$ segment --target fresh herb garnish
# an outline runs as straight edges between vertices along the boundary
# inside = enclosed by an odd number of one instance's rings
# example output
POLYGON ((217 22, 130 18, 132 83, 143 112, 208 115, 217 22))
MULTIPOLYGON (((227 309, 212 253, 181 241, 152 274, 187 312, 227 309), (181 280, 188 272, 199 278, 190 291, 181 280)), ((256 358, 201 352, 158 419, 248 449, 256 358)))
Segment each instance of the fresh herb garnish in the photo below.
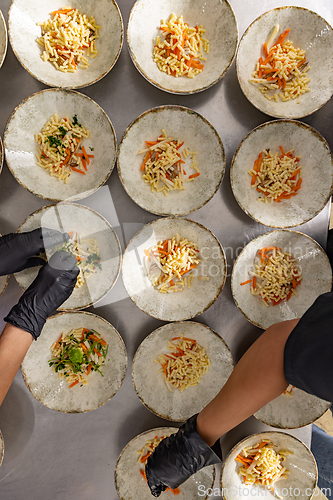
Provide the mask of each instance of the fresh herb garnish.
POLYGON ((61 140, 55 136, 49 135, 45 141, 45 142, 49 142, 50 146, 53 147, 59 147, 63 146, 61 140))
POLYGON ((87 265, 91 265, 90 264, 102 270, 102 267, 100 262, 101 260, 101 256, 95 253, 93 254, 91 254, 87 257, 86 262, 87 265))
POLYGON ((76 126, 76 125, 82 128, 82 126, 78 121, 76 113, 73 118, 73 125, 76 126))
POLYGON ((63 126, 59 126, 61 127, 58 127, 58 129, 62 136, 62 138, 66 135, 67 131, 63 126))
POLYGON ((91 151, 94 151, 94 148, 90 147, 89 147, 91 151))

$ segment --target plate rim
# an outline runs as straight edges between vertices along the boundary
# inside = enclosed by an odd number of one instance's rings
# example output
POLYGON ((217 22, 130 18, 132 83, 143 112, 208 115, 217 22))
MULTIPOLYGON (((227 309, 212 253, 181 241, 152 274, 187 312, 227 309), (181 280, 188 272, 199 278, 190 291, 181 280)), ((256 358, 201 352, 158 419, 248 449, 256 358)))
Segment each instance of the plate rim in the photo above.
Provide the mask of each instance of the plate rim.
POLYGON ((73 85, 67 86, 62 87, 53 83, 48 82, 42 78, 36 76, 21 60, 13 46, 11 32, 10 21, 11 11, 13 4, 18 0, 12 0, 8 12, 8 36, 10 45, 16 58, 24 69, 32 76, 38 81, 52 88, 57 88, 65 90, 70 90, 84 88, 92 85, 100 80, 104 77, 109 73, 116 63, 120 55, 123 46, 124 36, 124 25, 122 16, 118 5, 115 0, 106 0, 113 3, 116 9, 117 13, 119 17, 121 27, 120 34, 120 45, 114 61, 111 67, 96 79, 87 83, 77 85, 73 85))
POLYGON ((253 129, 242 139, 234 153, 230 165, 230 184, 235 199, 240 207, 244 212, 247 215, 253 220, 267 227, 275 229, 285 229, 297 227, 310 221, 322 211, 328 202, 332 195, 333 189, 333 157, 331 149, 326 139, 313 127, 296 119, 286 118, 281 118, 273 120, 267 121, 260 124, 253 129), (332 182, 330 187, 330 191, 322 207, 312 217, 294 225, 281 226, 273 225, 268 225, 253 216, 248 209, 245 208, 234 192, 234 165, 238 153, 244 143, 251 135, 259 130, 271 125, 275 125, 279 123, 293 123, 308 131, 313 133, 319 139, 330 154, 332 171, 332 182))
POLYGON ((111 168, 102 183, 97 187, 92 190, 82 192, 83 196, 77 194, 69 198, 70 200, 77 201, 86 198, 94 193, 104 185, 108 180, 113 171, 117 161, 118 153, 116 133, 113 125, 108 115, 98 103, 88 96, 75 90, 57 87, 52 87, 38 91, 25 98, 16 106, 7 119, 3 136, 3 144, 4 144, 2 157, 6 156, 6 163, 10 172, 18 183, 26 190, 39 198, 56 203, 59 202, 65 202, 68 198, 63 199, 46 197, 45 195, 35 193, 33 189, 26 186, 18 177, 16 172, 14 172, 8 160, 7 154, 6 139, 7 139, 9 126, 14 118, 17 111, 29 101, 40 94, 48 92, 56 92, 68 94, 75 94, 88 100, 95 104, 106 118, 110 126, 114 144, 115 152, 115 157, 111 168))
POLYGON ((265 110, 257 103, 252 102, 249 98, 242 85, 240 79, 240 72, 238 58, 239 53, 243 39, 248 33, 253 24, 262 18, 267 14, 271 12, 280 10, 285 9, 296 9, 310 12, 320 18, 330 27, 333 33, 333 28, 329 22, 322 16, 316 12, 303 6, 287 5, 272 8, 261 14, 254 20, 248 25, 239 41, 238 46, 235 63, 236 67, 236 73, 238 82, 241 89, 244 95, 250 103, 257 109, 266 115, 275 118, 283 118, 295 120, 306 117, 312 114, 320 109, 332 98, 333 92, 333 87, 331 95, 325 102, 321 104, 311 111, 310 111, 305 114, 290 117, 285 115, 269 113, 265 110))
POLYGON ((173 104, 162 105, 151 108, 138 115, 126 128, 119 143, 117 153, 117 170, 119 178, 124 189, 127 194, 136 204, 149 213, 156 215, 168 217, 176 217, 178 218, 192 213, 206 205, 215 195, 221 186, 225 175, 226 167, 226 156, 224 146, 221 138, 217 131, 210 121, 196 111, 183 105, 173 104), (202 204, 197 208, 194 209, 189 212, 185 212, 180 214, 175 214, 168 212, 163 212, 155 210, 149 210, 141 203, 135 200, 128 190, 124 182, 119 159, 123 143, 126 139, 130 130, 143 118, 147 115, 154 112, 162 112, 169 109, 172 110, 184 112, 195 115, 204 121, 210 128, 217 138, 221 148, 222 156, 223 169, 221 173, 220 180, 211 196, 202 204))
MULTIPOLYGON (((17 234, 19 231, 29 218, 35 215, 44 210, 55 206, 59 204, 80 207, 88 210, 92 212, 99 217, 108 225, 115 237, 116 242, 118 246, 119 254, 119 260, 117 272, 114 280, 112 284, 106 292, 97 300, 92 302, 87 305, 77 307, 69 309, 63 309, 60 307, 56 310, 59 312, 79 312, 83 309, 85 309, 94 305, 104 298, 112 289, 116 283, 119 277, 120 272, 122 265, 123 256, 119 239, 115 231, 109 221, 99 213, 93 209, 87 206, 75 203, 68 202, 64 202, 49 204, 42 207, 29 214, 20 225, 16 231, 17 234)), ((16 274, 18 273, 14 273, 15 280, 21 288, 25 291, 17 279, 16 274)))
MULTIPOLYGON (((252 320, 245 314, 238 304, 237 300, 234 294, 233 282, 234 278, 234 270, 237 264, 245 249, 248 245, 262 237, 272 233, 280 232, 284 232, 295 233, 304 236, 308 238, 318 246, 320 251, 326 258, 329 265, 330 265, 328 257, 324 249, 315 239, 300 231, 293 230, 289 229, 274 229, 274 230, 263 233, 254 238, 245 245, 233 264, 233 267, 231 275, 231 289, 232 295, 234 302, 238 309, 249 322, 263 330, 268 330, 266 329, 270 327, 265 328, 252 320)), ((331 287, 333 282, 333 276, 331 273, 331 287)))
POLYGON ((157 332, 162 329, 171 325, 185 323, 190 323, 197 324, 208 329, 212 333, 219 338, 227 349, 230 355, 232 365, 233 369, 235 367, 235 363, 230 349, 223 337, 210 327, 204 324, 197 321, 189 320, 183 320, 177 321, 170 322, 157 328, 148 334, 142 341, 139 345, 135 352, 132 363, 131 375, 134 388, 137 395, 143 405, 154 414, 159 417, 172 422, 185 422, 186 420, 175 419, 171 419, 170 416, 159 413, 151 408, 148 404, 144 402, 143 398, 140 396, 137 388, 134 381, 134 364, 139 350, 144 342, 150 337, 154 334, 158 336, 157 332))
POLYGON ((46 319, 46 322, 54 319, 60 316, 70 314, 84 314, 88 316, 96 317, 112 327, 115 332, 118 336, 124 351, 126 363, 126 368, 123 375, 119 386, 114 393, 105 401, 99 405, 97 407, 81 411, 67 411, 59 409, 55 409, 51 408, 47 405, 40 399, 34 393, 31 388, 27 381, 27 377, 23 367, 23 362, 20 367, 23 378, 26 386, 34 398, 44 406, 53 411, 69 414, 80 414, 89 412, 97 409, 104 405, 114 397, 120 389, 124 381, 128 368, 128 355, 124 341, 116 328, 109 321, 102 317, 94 313, 87 311, 82 311, 66 310, 54 314, 46 319))
POLYGON ((131 9, 129 16, 127 25, 126 34, 127 44, 131 60, 132 60, 133 64, 140 74, 151 84, 155 87, 166 92, 170 94, 181 95, 192 95, 197 93, 202 92, 210 88, 220 81, 226 73, 232 64, 235 59, 238 50, 239 40, 239 32, 237 19, 235 15, 234 11, 228 0, 219 0, 228 5, 230 11, 235 23, 236 33, 236 40, 234 52, 232 57, 225 69, 219 77, 209 84, 194 90, 185 91, 173 90, 165 87, 152 79, 146 74, 137 61, 131 45, 129 27, 130 29, 130 21, 131 23, 135 7, 144 0, 136 0, 131 9))
MULTIPOLYGON (((230 459, 231 455, 236 449, 240 445, 246 442, 250 438, 257 436, 262 436, 266 434, 282 434, 295 440, 299 443, 304 446, 312 460, 314 464, 316 472, 314 490, 317 485, 318 477, 318 469, 316 461, 313 454, 307 445, 297 437, 290 434, 286 432, 278 431, 262 431, 262 432, 251 434, 245 437, 239 441, 231 448, 226 457, 222 465, 219 484, 221 488, 222 494, 224 500, 231 500, 226 495, 225 497, 224 489, 222 485, 222 479, 226 464, 230 459)), ((311 495, 305 500, 309 500, 313 497, 311 495)), ((269 438, 269 436, 266 437, 269 438)))
MULTIPOLYGON (((4 63, 8 48, 8 31, 4 16, 3 15, 2 11, 0 9, 0 22, 3 23, 4 30, 5 36, 5 45, 4 52, 2 58, 0 58, 0 68, 2 67, 3 63, 4 63)), ((1 173, 1 169, 0 171, 1 173)))
POLYGON ((178 321, 184 321, 192 319, 198 316, 204 312, 212 306, 216 301, 220 295, 225 285, 227 276, 227 261, 225 252, 223 247, 221 243, 215 234, 209 229, 200 223, 196 221, 182 217, 161 217, 150 222, 142 226, 134 235, 129 241, 124 251, 122 260, 121 267, 122 280, 126 291, 131 300, 135 305, 139 309, 146 314, 151 317, 163 321, 173 322, 178 321), (215 297, 204 309, 194 315, 190 317, 185 317, 178 320, 168 320, 162 319, 147 312, 142 310, 135 302, 131 295, 129 293, 125 285, 123 275, 123 266, 125 254, 135 238, 147 227, 159 221, 165 221, 169 219, 182 220, 192 223, 209 232, 217 242, 221 251, 222 256, 223 260, 223 269, 224 273, 223 280, 215 297))

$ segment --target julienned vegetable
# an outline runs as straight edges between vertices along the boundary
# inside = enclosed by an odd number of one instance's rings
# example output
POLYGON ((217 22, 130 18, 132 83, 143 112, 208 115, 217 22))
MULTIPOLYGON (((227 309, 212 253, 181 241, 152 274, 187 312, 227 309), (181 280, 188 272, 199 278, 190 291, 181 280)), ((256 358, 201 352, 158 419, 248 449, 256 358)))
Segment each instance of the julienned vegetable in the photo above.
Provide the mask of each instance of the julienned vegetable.
POLYGON ((262 196, 258 198, 258 201, 275 201, 279 203, 296 196, 302 185, 302 168, 299 164, 301 157, 294 155, 294 150, 285 152, 282 146, 279 146, 281 153, 273 153, 269 150, 263 150, 255 161, 253 168, 248 171, 251 177, 251 186, 257 190, 262 196))
POLYGON ((153 57, 155 62, 159 70, 175 77, 187 76, 188 78, 192 78, 203 71, 206 59, 203 55, 203 51, 209 53, 209 41, 203 36, 206 31, 202 26, 191 27, 183 21, 183 16, 178 17, 173 13, 167 22, 162 21, 160 28, 166 40, 161 42, 159 35, 154 46, 153 57))
POLYGON ((289 301, 292 295, 298 295, 296 289, 301 282, 302 277, 300 268, 296 264, 296 260, 288 253, 283 251, 277 247, 273 246, 259 249, 255 258, 253 269, 249 273, 252 278, 241 283, 242 286, 250 283, 250 290, 252 294, 260 296, 263 302, 267 306, 270 304, 274 306, 279 304, 284 300, 289 301))
POLYGON ((88 382, 88 377, 91 372, 97 372, 104 376, 102 371, 105 364, 109 346, 99 333, 92 329, 82 328, 73 329, 67 334, 63 332, 57 342, 53 343, 51 347, 51 351, 54 356, 49 362, 49 366, 54 368, 55 372, 59 373, 60 376, 65 376, 70 388, 78 384, 82 385, 88 382))
POLYGON ((278 24, 274 30, 268 41, 263 44, 263 56, 260 57, 250 82, 256 84, 260 90, 268 100, 283 101, 298 98, 298 102, 303 94, 310 91, 306 84, 311 80, 307 76, 307 72, 310 68, 306 59, 306 55, 305 50, 295 47, 292 42, 286 40, 290 30, 289 28, 279 36, 275 43, 271 47, 270 45, 279 30, 278 24))
POLYGON ((185 143, 180 139, 176 140, 172 137, 167 135, 166 131, 162 128, 162 134, 158 137, 156 141, 145 141, 146 147, 137 154, 145 154, 141 169, 143 173, 142 177, 146 183, 151 186, 151 191, 162 192, 166 197, 169 190, 185 190, 184 182, 190 182, 200 175, 195 159, 197 151, 189 151, 187 147, 181 150, 185 143), (185 170, 185 162, 189 157, 193 161, 188 167, 195 170, 194 174, 188 175, 185 170))

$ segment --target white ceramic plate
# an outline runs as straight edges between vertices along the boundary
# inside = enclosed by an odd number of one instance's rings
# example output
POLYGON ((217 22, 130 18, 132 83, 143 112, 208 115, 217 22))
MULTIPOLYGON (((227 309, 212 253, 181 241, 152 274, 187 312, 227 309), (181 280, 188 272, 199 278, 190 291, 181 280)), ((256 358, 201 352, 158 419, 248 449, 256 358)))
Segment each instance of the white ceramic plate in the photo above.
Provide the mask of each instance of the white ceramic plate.
POLYGON ((7 33, 7 29, 5 20, 1 11, 0 12, 0 69, 5 59, 5 58, 7 50, 7 40, 8 38, 7 33))
POLYGON ((81 88, 93 84, 105 76, 112 68, 120 55, 123 39, 123 24, 121 14, 117 4, 114 0, 72 0, 68 3, 57 0, 13 0, 8 15, 9 40, 15 54, 22 66, 34 77, 45 84, 50 86, 66 88, 81 88), (94 59, 88 58, 90 66, 86 69, 79 68, 75 73, 63 73, 59 71, 49 62, 45 62, 41 59, 42 48, 35 40, 41 36, 41 28, 35 23, 47 21, 52 18, 51 12, 68 5, 74 8, 78 8, 81 14, 85 14, 89 17, 93 15, 97 24, 101 27, 96 44, 98 54, 94 59))
POLYGON ((3 461, 4 453, 4 451, 5 447, 3 437, 1 431, 0 432, 0 467, 3 461))
POLYGON ((202 313, 214 303, 223 287, 226 279, 226 260, 223 248, 215 236, 205 227, 191 220, 174 218, 165 218, 153 221, 142 228, 130 241, 125 251, 123 258, 122 273, 124 285, 132 301, 143 311, 151 316, 164 321, 179 321, 192 318, 202 313), (144 265, 144 251, 162 240, 171 238, 177 234, 197 244, 202 262, 192 271, 195 277, 190 288, 186 288, 181 292, 166 294, 161 293, 154 289, 146 273, 144 265), (208 281, 198 279, 198 276, 210 277, 208 281))
POLYGON ((16 107, 7 122, 4 135, 4 142, 7 165, 16 179, 25 189, 42 198, 54 201, 60 201, 64 200, 73 201, 89 196, 105 183, 114 168, 116 157, 116 138, 113 126, 107 115, 98 104, 88 97, 77 92, 57 89, 47 89, 34 94, 26 99, 16 107), (67 116, 71 119, 76 115, 84 127, 90 131, 90 139, 84 139, 83 142, 88 154, 94 154, 85 176, 73 171, 70 176, 68 184, 53 177, 49 173, 38 165, 36 156, 38 145, 35 140, 35 134, 39 133, 54 114, 58 115, 59 120, 67 116), (88 147, 93 147, 92 153, 88 147))
POLYGON ((333 49, 333 30, 327 21, 314 12, 301 7, 291 6, 284 6, 266 12, 259 17, 247 28, 240 41, 236 59, 237 76, 242 90, 250 102, 257 108, 270 116, 285 118, 298 118, 306 116, 321 108, 330 98, 333 92, 333 61, 331 56, 333 49), (307 74, 312 80, 307 84, 311 91, 303 94, 299 104, 296 99, 285 102, 280 101, 277 103, 273 100, 269 101, 254 84, 249 82, 251 75, 255 70, 259 57, 263 55, 262 50, 263 43, 267 40, 276 24, 279 24, 279 35, 287 29, 291 29, 287 39, 292 41, 294 45, 306 51, 306 57, 311 68, 307 74))
POLYGON ((231 283, 233 297, 237 306, 249 321, 261 328, 266 329, 275 323, 296 318, 300 318, 313 303, 318 296, 331 290, 332 282, 332 271, 328 258, 320 245, 310 237, 302 233, 288 230, 276 230, 259 236, 246 245, 235 262, 232 274, 231 283), (275 306, 266 306, 260 297, 251 295, 249 285, 239 285, 249 279, 248 272, 253 269, 254 259, 258 250, 270 246, 276 246, 289 253, 297 260, 296 264, 301 268, 303 278, 297 289, 298 296, 293 295, 288 302, 284 301, 275 306))
MULTIPOLYGON (((173 427, 160 427, 143 433, 137 436, 128 443, 122 451, 118 459, 115 469, 115 484, 118 495, 121 500, 131 500, 135 499, 146 500, 151 500, 152 496, 145 479, 141 476, 140 472, 141 464, 137 460, 138 456, 137 451, 142 449, 148 440, 155 437, 168 436, 178 431, 178 429, 173 427)), ((201 490, 205 491, 213 486, 215 477, 215 470, 214 466, 208 466, 199 471, 179 487, 180 492, 176 498, 180 500, 192 500, 202 498, 207 499, 207 496, 203 496, 201 490)), ((162 492, 161 498, 169 499, 174 497, 171 491, 162 492)))
POLYGON ((292 429, 301 427, 310 424, 316 420, 331 406, 331 402, 328 402, 305 392, 297 388, 293 388, 291 397, 283 394, 260 409, 254 415, 257 419, 273 427, 292 429))
MULTIPOLYGON (((85 206, 66 203, 61 203, 45 207, 32 213, 21 225, 17 232, 26 232, 41 227, 56 229, 62 232, 76 231, 81 233, 81 239, 96 238, 101 255, 101 261, 102 271, 98 270, 86 280, 85 284, 79 288, 75 288, 72 294, 63 304, 59 310, 74 310, 89 307, 104 297, 114 285, 119 273, 121 261, 121 251, 118 238, 111 226, 101 215, 85 206)), ((38 273, 40 267, 33 267, 15 274, 15 278, 23 289, 27 289, 38 273)))
POLYGON ((113 397, 119 389, 125 376, 127 367, 127 356, 124 342, 115 328, 103 318, 87 312, 75 312, 71 313, 60 313, 48 319, 37 342, 33 342, 22 363, 22 373, 27 386, 36 399, 51 409, 69 413, 80 413, 96 409, 113 397), (78 385, 70 389, 64 377, 60 377, 48 363, 53 356, 50 348, 52 344, 58 340, 62 332, 68 332, 74 328, 88 328, 96 330, 109 345, 108 353, 103 371, 104 377, 95 371, 89 375, 87 385, 78 385))
MULTIPOLYGON (((126 130, 119 145, 118 164, 119 177, 127 193, 138 205, 150 212, 160 215, 184 215, 194 211, 206 204, 214 196, 222 181, 225 169, 225 156, 222 141, 213 126, 203 117, 194 111, 180 106, 161 106, 147 111, 138 117, 126 130), (189 182, 184 181, 185 190, 170 190, 167 197, 162 193, 152 192, 150 185, 143 181, 141 167, 145 154, 138 155, 138 151, 146 148, 145 141, 154 140, 161 134, 162 128, 170 136, 185 142, 183 147, 197 152, 195 161, 200 171, 200 176, 189 182)), ((191 159, 184 160, 182 154, 182 160, 186 162, 183 166, 188 176, 197 172, 189 166, 193 163, 191 159)))
POLYGON ((293 227, 307 222, 318 214, 325 206, 331 194, 333 187, 333 164, 329 146, 324 138, 315 130, 308 125, 296 121, 286 120, 276 120, 271 122, 267 122, 254 129, 243 139, 236 152, 232 161, 230 174, 232 190, 239 205, 253 219, 267 226, 280 228, 293 227), (294 148, 294 155, 302 157, 299 163, 302 168, 302 186, 295 197, 280 203, 275 202, 266 204, 257 201, 260 196, 259 192, 251 188, 251 176, 247 173, 252 167, 260 152, 265 149, 270 149, 273 154, 277 152, 280 154, 280 144, 286 152, 294 148))
POLYGON ((189 94, 205 90, 221 79, 231 64, 235 55, 238 41, 238 33, 237 22, 233 11, 227 0, 211 0, 208 6, 199 0, 137 0, 130 14, 127 31, 127 38, 130 54, 134 64, 138 70, 149 82, 167 92, 178 94, 189 94), (206 30, 205 37, 210 41, 210 50, 207 56, 203 71, 192 79, 186 77, 176 78, 161 72, 153 60, 153 49, 157 36, 161 34, 160 27, 161 20, 168 21, 172 12, 178 16, 182 15, 184 20, 189 26, 202 25, 206 30))
POLYGON ((309 500, 316 486, 318 473, 314 457, 305 444, 293 436, 285 433, 273 431, 252 435, 239 442, 230 452, 223 464, 221 475, 221 488, 223 488, 223 496, 224 500, 242 500, 246 498, 260 497, 261 496, 271 499, 275 499, 280 497, 284 500, 309 500), (254 485, 245 485, 237 470, 243 466, 234 460, 245 446, 252 446, 264 439, 268 439, 277 446, 276 451, 288 450, 292 452, 292 455, 288 455, 284 464, 290 472, 288 478, 275 483, 274 487, 275 493, 262 486, 254 485))
POLYGON ((192 415, 198 413, 216 396, 228 379, 233 369, 233 361, 229 348, 221 337, 207 326, 196 322, 178 322, 165 325, 152 332, 140 345, 134 357, 132 368, 132 379, 136 392, 143 404, 156 414, 162 418, 174 421, 185 421, 192 415), (199 345, 204 347, 211 364, 208 371, 196 386, 189 387, 182 392, 177 389, 170 391, 165 384, 163 374, 157 372, 162 366, 154 361, 159 356, 157 355, 170 352, 167 347, 168 341, 175 337, 179 337, 181 333, 186 337, 196 340, 199 345))

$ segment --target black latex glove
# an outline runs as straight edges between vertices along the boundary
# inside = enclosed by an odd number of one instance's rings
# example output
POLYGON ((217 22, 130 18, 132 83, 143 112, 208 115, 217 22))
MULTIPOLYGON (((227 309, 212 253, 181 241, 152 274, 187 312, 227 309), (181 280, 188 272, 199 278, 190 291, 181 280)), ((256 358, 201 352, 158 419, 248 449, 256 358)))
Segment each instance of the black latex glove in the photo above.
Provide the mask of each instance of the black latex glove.
POLYGON ((39 228, 32 231, 23 233, 11 233, 0 237, 0 276, 18 272, 24 269, 45 264, 45 260, 35 256, 41 252, 45 252, 45 249, 63 243, 69 239, 69 235, 52 229, 44 228, 39 228))
POLYGON ((149 487, 153 496, 158 497, 168 487, 174 489, 184 482, 192 475, 202 468, 206 466, 221 462, 220 458, 216 455, 206 442, 201 438, 196 429, 196 424, 197 414, 190 418, 179 428, 178 432, 162 440, 148 459, 145 471, 149 487))
POLYGON ((40 270, 36 278, 21 297, 18 303, 11 310, 4 320, 9 323, 30 333, 36 340, 40 334, 47 318, 70 296, 75 286, 79 272, 76 257, 64 251, 58 251, 50 259, 40 270))

